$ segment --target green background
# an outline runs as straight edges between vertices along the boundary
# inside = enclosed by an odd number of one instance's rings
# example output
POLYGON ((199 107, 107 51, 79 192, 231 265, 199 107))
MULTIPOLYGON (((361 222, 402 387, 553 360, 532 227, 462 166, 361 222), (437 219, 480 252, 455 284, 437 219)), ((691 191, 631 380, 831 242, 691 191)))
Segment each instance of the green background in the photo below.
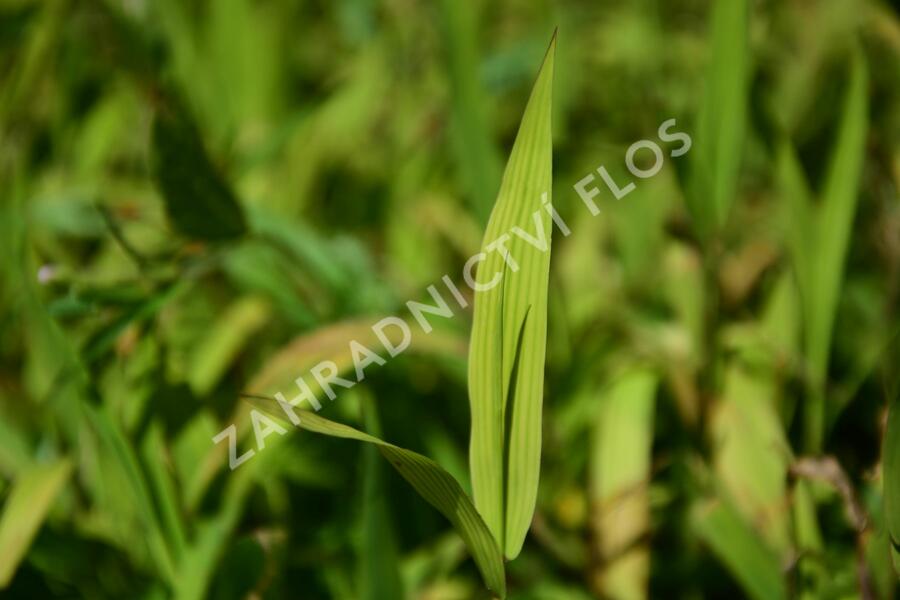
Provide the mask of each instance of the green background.
MULTIPOLYGON (((882 490, 881 448, 889 403, 897 397, 900 276, 900 21, 896 2, 639 0, 634 2, 401 0, 2 1, 0 12, 0 596, 14 598, 482 598, 488 595, 458 535, 369 448, 297 430, 267 439, 269 447, 233 473, 212 437, 234 419, 246 434, 251 403, 241 393, 294 395, 293 380, 325 357, 346 365, 348 343, 448 275, 461 285, 461 266, 478 248, 531 86, 553 31, 559 27, 554 94, 554 204, 573 234, 553 233, 541 483, 534 522, 522 553, 507 569, 510 598, 892 598, 895 582, 882 490), (673 117, 694 143, 686 156, 669 158, 654 178, 637 181, 624 167, 626 149, 673 117), (604 189, 593 218, 572 186, 601 165, 637 189, 618 202, 604 189)), ((321 414, 434 458, 468 489, 466 359, 472 312, 445 321, 386 366, 368 368, 366 382, 324 403, 321 414)))

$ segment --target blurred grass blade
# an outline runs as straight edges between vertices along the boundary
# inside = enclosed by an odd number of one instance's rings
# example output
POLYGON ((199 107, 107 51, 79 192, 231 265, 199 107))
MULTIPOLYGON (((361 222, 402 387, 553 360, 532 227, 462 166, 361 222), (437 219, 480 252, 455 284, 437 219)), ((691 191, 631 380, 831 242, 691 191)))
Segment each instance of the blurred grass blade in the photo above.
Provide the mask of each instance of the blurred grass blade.
POLYGON ((735 577, 749 597, 758 600, 778 600, 787 598, 787 592, 778 559, 763 542, 753 529, 732 506, 720 500, 713 499, 695 507, 693 515, 693 524, 698 534, 710 547, 735 577))
POLYGON ((807 357, 810 363, 814 385, 819 389, 808 408, 806 434, 807 451, 820 451, 823 442, 825 423, 825 398, 821 388, 824 384, 831 345, 833 326, 843 281, 844 267, 858 199, 858 190, 865 148, 868 108, 868 76, 866 64, 861 50, 855 47, 852 58, 849 87, 846 92, 839 134, 830 162, 817 224, 817 243, 814 266, 814 288, 807 292, 816 299, 815 312, 809 315, 807 357))
POLYGON ((849 82, 846 92, 838 137, 832 152, 820 205, 815 207, 809 199, 801 168, 789 145, 783 145, 779 152, 778 167, 781 188, 792 220, 788 241, 801 294, 805 325, 805 352, 809 367, 810 385, 804 424, 806 450, 814 453, 820 450, 824 439, 826 410, 824 388, 832 340, 832 332, 843 280, 844 267, 858 199, 858 190, 865 148, 868 109, 867 100, 868 79, 866 63, 861 51, 857 47, 852 54, 849 82))
POLYGON ((697 125, 696 146, 691 153, 692 158, 687 198, 688 206, 701 236, 707 237, 724 224, 735 196, 744 142, 747 117, 748 87, 750 76, 749 9, 747 0, 733 0, 726 2, 714 2, 712 7, 709 58, 709 65, 706 72, 706 89, 697 125))
POLYGON ((263 298, 248 295, 237 300, 230 304, 193 351, 188 379, 194 393, 202 397, 211 392, 253 334, 265 324, 271 312, 268 302, 263 298))
POLYGON ((152 139, 152 168, 156 183, 164 199, 167 213, 175 229, 186 236, 208 240, 219 240, 237 237, 245 232, 246 226, 244 215, 235 195, 208 156, 195 123, 185 110, 174 100, 159 109, 153 124, 152 139))
POLYGON ((647 598, 650 556, 648 545, 639 541, 649 530, 649 506, 648 491, 653 430, 654 404, 657 382, 656 375, 643 369, 624 374, 612 387, 602 402, 591 440, 591 489, 592 523, 595 530, 601 567, 596 579, 601 596, 611 598, 647 598))
POLYGON ((478 4, 453 0, 442 0, 440 4, 448 64, 448 72, 452 93, 452 125, 449 131, 463 180, 472 202, 473 211, 482 226, 488 221, 494 192, 500 179, 500 160, 492 141, 485 103, 480 85, 477 40, 477 18, 478 4))
POLYGON ((108 460, 110 474, 116 474, 126 485, 121 488, 110 491, 110 500, 115 501, 117 506, 128 507, 139 521, 144 539, 134 540, 135 544, 146 544, 159 575, 164 579, 171 582, 175 576, 175 562, 169 545, 156 512, 149 484, 140 465, 130 440, 105 407, 88 407, 87 414, 100 442, 103 454, 108 460))
POLYGON ((883 450, 883 459, 884 510, 891 544, 891 552, 895 570, 900 577, 900 400, 894 400, 889 412, 883 450))
POLYGON ((174 479, 162 426, 157 421, 149 427, 141 444, 140 453, 148 480, 148 485, 151 489, 153 498, 160 514, 161 527, 172 550, 173 559, 176 563, 185 552, 187 536, 180 512, 180 507, 174 479))
MULTIPOLYGON (((404 597, 396 539, 389 509, 383 466, 377 455, 376 449, 371 444, 366 444, 363 449, 363 480, 362 533, 360 595, 361 600, 393 600, 404 597)), ((375 402, 367 393, 361 396, 361 404, 366 430, 376 437, 382 435, 375 402)))
MULTIPOLYGON (((802 555, 820 556, 824 549, 824 545, 816 514, 816 506, 810 482, 799 478, 795 484, 792 495, 791 517, 793 522, 795 550, 802 555)), ((830 579, 828 567, 820 561, 812 560, 800 560, 797 569, 804 583, 798 595, 802 600, 820 598, 825 587, 830 579)))
POLYGON ((469 498, 456 481, 445 470, 432 460, 419 454, 393 445, 345 425, 330 421, 310 412, 297 410, 300 421, 298 426, 309 431, 340 438, 351 439, 374 444, 381 453, 424 499, 448 519, 465 542, 489 589, 501 597, 505 597, 505 576, 503 557, 491 533, 469 498))
POLYGON ((72 463, 64 458, 52 464, 33 467, 19 476, 5 504, 0 522, 0 590, 10 583, 21 560, 26 554, 31 543, 55 500, 68 480, 72 471, 72 463))
POLYGON ((229 477, 221 494, 221 506, 214 516, 198 520, 194 523, 195 531, 192 542, 186 549, 175 577, 172 596, 175 600, 200 600, 208 597, 207 589, 210 585, 216 565, 233 533, 241 519, 247 497, 259 475, 272 453, 267 453, 246 465, 229 477))
POLYGON ((792 144, 788 141, 783 141, 777 150, 776 167, 778 182, 785 206, 784 217, 786 224, 787 245, 791 253, 793 268, 800 289, 804 314, 809 314, 813 309, 810 305, 815 301, 805 291, 812 289, 813 267, 813 258, 811 254, 815 246, 815 230, 814 226, 815 206, 801 165, 792 144))
POLYGON ((469 390, 472 419, 470 462, 476 506, 508 558, 514 558, 519 552, 532 518, 536 499, 540 465, 541 427, 549 265, 550 216, 542 207, 542 194, 550 198, 552 161, 551 106, 553 70, 556 39, 554 35, 528 102, 484 238, 486 258, 478 267, 477 281, 485 285, 499 272, 504 273, 502 283, 476 296, 469 362, 469 390), (492 252, 486 247, 517 227, 537 238, 533 213, 537 214, 548 246, 544 253, 518 236, 511 236, 507 244, 509 254, 520 266, 519 272, 504 271, 504 258, 499 251, 492 252))
POLYGON ((788 468, 791 453, 774 401, 777 396, 775 379, 766 371, 750 372, 733 362, 723 367, 723 392, 710 418, 710 435, 715 446, 714 468, 717 479, 732 501, 733 508, 746 520, 753 523, 757 534, 781 557, 786 558, 790 551, 790 523, 784 506, 788 468))

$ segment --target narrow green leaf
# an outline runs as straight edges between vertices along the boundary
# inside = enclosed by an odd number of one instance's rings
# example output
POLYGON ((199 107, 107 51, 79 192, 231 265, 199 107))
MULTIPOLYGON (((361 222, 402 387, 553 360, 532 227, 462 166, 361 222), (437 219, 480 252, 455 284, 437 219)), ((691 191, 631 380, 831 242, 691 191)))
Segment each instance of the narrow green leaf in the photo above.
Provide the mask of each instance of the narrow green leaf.
POLYGON ((162 427, 159 422, 155 422, 148 428, 141 445, 140 452, 148 479, 148 486, 151 490, 160 514, 161 529, 166 536, 167 541, 172 550, 173 560, 177 561, 185 551, 187 537, 182 517, 174 480, 162 427))
POLYGON ((694 508, 693 524, 700 537, 706 542, 739 582, 748 596, 756 600, 777 600, 787 598, 787 590, 777 557, 763 542, 753 529, 732 506, 721 500, 711 500, 694 508))
POLYGON ((825 433, 825 401, 824 388, 832 338, 832 332, 843 281, 844 267, 858 199, 858 190, 864 154, 868 115, 867 94, 868 78, 865 60, 859 49, 854 49, 851 62, 849 83, 846 92, 838 137, 834 145, 820 204, 816 206, 812 203, 800 166, 789 144, 783 144, 778 156, 778 176, 791 220, 788 242, 801 295, 805 328, 805 352, 811 382, 804 423, 805 443, 809 452, 819 452, 825 433))
POLYGON ((440 5, 447 58, 449 82, 452 94, 450 134, 463 182, 470 197, 473 211, 482 226, 487 222, 493 201, 492 195, 500 179, 500 159, 491 139, 489 121, 484 109, 486 105, 480 85, 477 40, 477 12, 480 6, 475 3, 441 0, 440 5))
POLYGON ((432 460, 419 454, 393 445, 345 425, 330 421, 310 412, 297 410, 300 421, 298 426, 309 431, 340 438, 350 439, 373 444, 407 482, 430 504, 445 516, 463 539, 482 575, 488 588, 500 596, 505 597, 505 575, 503 557, 494 538, 471 501, 454 478, 432 460))
POLYGON ((195 531, 192 542, 187 548, 176 573, 171 597, 177 600, 200 600, 208 596, 207 592, 217 564, 242 517, 246 500, 266 463, 273 454, 270 452, 247 464, 229 478, 221 495, 222 501, 218 512, 212 517, 201 519, 194 523, 195 531))
POLYGON ((158 111, 153 125, 152 140, 152 166, 154 178, 165 202, 167 213, 175 229, 186 236, 209 240, 219 240, 236 237, 246 232, 246 224, 242 210, 234 193, 208 157, 196 125, 184 109, 180 108, 176 102, 170 102, 158 111))
POLYGON ((134 515, 140 520, 143 536, 142 540, 135 540, 136 544, 145 543, 153 559, 159 575, 164 579, 171 582, 175 573, 175 562, 154 506, 149 484, 139 464, 138 459, 131 442, 106 409, 91 406, 87 408, 87 415, 99 439, 103 454, 109 458, 109 468, 117 472, 122 481, 128 482, 125 489, 118 489, 114 491, 119 501, 135 503, 134 515))
POLYGON ((502 181, 500 191, 485 233, 483 251, 487 258, 479 264, 476 281, 486 286, 500 273, 502 282, 476 295, 469 361, 469 390, 472 418, 470 461, 475 504, 509 559, 518 555, 531 522, 536 499, 540 466, 541 426, 551 228, 550 216, 543 206, 543 194, 550 203, 552 159, 551 104, 554 57, 556 40, 554 36, 531 94, 502 181), (502 251, 490 245, 508 235, 505 245, 517 268, 505 263, 502 251), (541 249, 513 233, 514 226, 547 244, 541 249))
POLYGON ((776 170, 780 192, 785 207, 784 216, 786 224, 785 233, 793 264, 793 268, 801 293, 801 301, 804 305, 803 309, 806 314, 810 311, 808 305, 815 300, 808 297, 807 290, 812 290, 812 255, 815 245, 814 213, 815 208, 810 190, 795 150, 789 141, 784 141, 778 147, 776 161, 776 170))
POLYGON ((6 503, 0 521, 0 590, 10 583, 15 572, 55 500, 70 477, 72 466, 70 460, 64 459, 51 464, 32 467, 17 479, 6 503))
POLYGON ((726 2, 714 2, 712 7, 710 61, 706 74, 706 89, 697 124, 696 146, 692 153, 691 170, 687 196, 688 206, 702 236, 710 235, 725 222, 735 195, 743 148, 747 118, 748 88, 750 73, 749 24, 749 9, 747 0, 731 0, 726 2))
POLYGON ((813 289, 808 290, 808 295, 815 298, 814 312, 808 316, 807 328, 808 336, 807 358, 810 364, 814 384, 819 388, 807 405, 806 436, 807 449, 814 452, 822 449, 825 424, 825 397, 821 390, 825 380, 831 344, 833 326, 843 281, 844 267, 858 199, 858 190, 864 154, 868 116, 868 76, 866 63, 861 51, 855 48, 852 59, 849 85, 846 93, 838 138, 832 154, 817 222, 813 289))

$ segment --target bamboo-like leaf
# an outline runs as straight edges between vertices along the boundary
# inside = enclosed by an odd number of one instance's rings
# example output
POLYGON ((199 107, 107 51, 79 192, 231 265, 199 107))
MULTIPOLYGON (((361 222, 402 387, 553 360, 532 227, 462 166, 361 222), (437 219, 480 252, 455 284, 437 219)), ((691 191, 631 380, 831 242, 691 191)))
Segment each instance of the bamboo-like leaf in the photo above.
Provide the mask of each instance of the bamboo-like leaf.
POLYGON ((483 248, 486 258, 479 266, 476 281, 487 286, 499 272, 503 280, 476 296, 469 360, 469 390, 472 418, 470 463, 475 504, 508 558, 514 558, 519 552, 532 519, 537 493, 540 462, 544 359, 545 355, 551 219, 542 202, 542 194, 550 203, 552 158, 551 103, 555 40, 554 36, 531 94, 502 181, 500 191, 485 233, 483 248), (512 232, 516 226, 535 239, 544 239, 547 246, 539 248, 512 232), (502 250, 490 245, 508 235, 506 246, 511 262, 506 264, 502 250))
POLYGON ((16 482, 4 507, 0 524, 0 589, 6 587, 12 579, 21 559, 25 556, 32 541, 53 503, 68 480, 73 467, 69 460, 61 460, 51 465, 35 467, 23 473, 16 482))
POLYGON ((311 412, 296 410, 299 420, 298 426, 309 431, 340 438, 350 439, 373 444, 407 482, 430 504, 440 512, 450 521, 465 543, 481 573, 488 588, 501 597, 505 597, 505 573, 502 554, 495 540, 475 506, 454 478, 434 461, 417 453, 398 447, 348 426, 327 420, 311 412))
POLYGON ((733 0, 712 3, 710 63, 707 71, 706 90, 697 125, 696 147, 692 152, 691 172, 687 197, 689 209, 702 235, 709 235, 726 221, 735 193, 745 135, 750 71, 749 28, 749 9, 747 0, 733 0))

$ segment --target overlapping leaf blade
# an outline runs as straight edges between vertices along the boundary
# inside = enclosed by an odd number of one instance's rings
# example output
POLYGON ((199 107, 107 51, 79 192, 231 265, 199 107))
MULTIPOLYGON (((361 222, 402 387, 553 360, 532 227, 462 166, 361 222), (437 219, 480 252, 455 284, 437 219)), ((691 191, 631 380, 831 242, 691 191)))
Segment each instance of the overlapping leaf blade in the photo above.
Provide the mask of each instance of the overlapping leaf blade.
POLYGON ((469 498, 454 478, 435 462, 427 457, 393 445, 348 426, 330 421, 308 411, 295 411, 300 418, 298 426, 309 431, 340 438, 350 439, 373 444, 411 486, 430 504, 445 516, 463 539, 482 575, 488 588, 500 596, 505 596, 505 574, 502 553, 488 528, 469 498))

